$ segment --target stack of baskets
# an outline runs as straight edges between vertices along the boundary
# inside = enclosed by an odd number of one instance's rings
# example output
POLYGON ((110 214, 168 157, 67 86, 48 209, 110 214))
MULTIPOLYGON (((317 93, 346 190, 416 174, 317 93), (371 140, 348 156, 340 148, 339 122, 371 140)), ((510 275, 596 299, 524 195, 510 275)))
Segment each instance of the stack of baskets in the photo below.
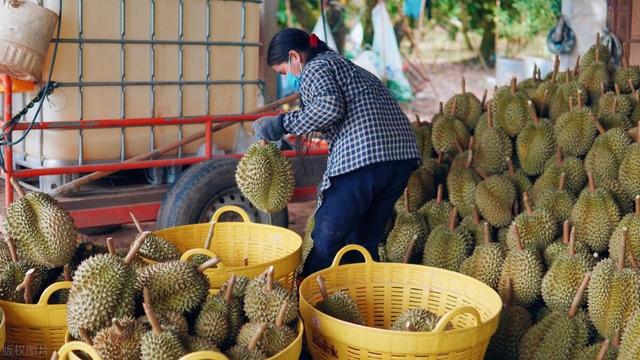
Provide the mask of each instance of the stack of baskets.
POLYGON ((300 287, 300 312, 305 324, 307 344, 314 359, 436 359, 440 360, 457 359, 482 360, 491 337, 497 329, 502 302, 497 293, 484 283, 461 274, 441 269, 415 265, 374 262, 365 248, 355 245, 349 245, 338 252, 331 267, 313 274, 304 280, 300 287), (322 299, 315 279, 319 275, 324 276, 328 293, 344 290, 354 298, 368 326, 360 326, 333 318, 317 310, 314 305, 322 299), (424 308, 443 317, 433 332, 403 332, 387 330, 398 315, 409 308, 424 308), (352 250, 359 251, 364 257, 366 262, 357 264, 339 265, 344 254, 352 250), (453 329, 444 331, 448 323, 452 323, 453 329))

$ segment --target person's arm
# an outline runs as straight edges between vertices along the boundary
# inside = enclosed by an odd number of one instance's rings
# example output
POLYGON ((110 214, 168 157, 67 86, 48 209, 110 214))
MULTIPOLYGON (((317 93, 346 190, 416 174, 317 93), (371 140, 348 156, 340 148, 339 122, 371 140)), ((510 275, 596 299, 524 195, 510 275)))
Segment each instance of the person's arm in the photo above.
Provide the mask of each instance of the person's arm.
POLYGON ((301 92, 308 92, 309 96, 302 96, 306 99, 310 99, 310 102, 305 102, 303 108, 282 115, 283 126, 286 132, 297 135, 301 135, 316 131, 322 132, 343 117, 346 105, 341 91, 338 85, 334 73, 328 64, 315 64, 306 70, 304 84, 305 89, 301 89, 301 92))

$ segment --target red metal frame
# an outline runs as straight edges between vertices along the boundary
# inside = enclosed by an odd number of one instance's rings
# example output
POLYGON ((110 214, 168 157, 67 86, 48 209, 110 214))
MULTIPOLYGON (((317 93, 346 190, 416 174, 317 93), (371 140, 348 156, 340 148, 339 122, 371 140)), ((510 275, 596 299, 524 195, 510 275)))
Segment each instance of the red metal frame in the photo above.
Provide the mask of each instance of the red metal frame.
MULTIPOLYGON (((53 175, 83 173, 98 171, 115 171, 194 164, 217 156, 212 156, 211 151, 213 147, 212 131, 205 131, 205 156, 194 157, 123 162, 47 168, 13 170, 13 152, 10 146, 4 147, 4 161, 6 170, 4 174, 5 192, 5 204, 7 208, 13 201, 13 190, 10 182, 10 178, 23 178, 53 175)), ((42 122, 33 124, 32 130, 67 130, 154 126, 201 124, 207 129, 211 128, 213 123, 251 121, 268 114, 259 114, 253 115, 241 114, 239 115, 221 115, 203 116, 192 118, 136 118, 54 122, 42 122)), ((160 206, 160 202, 149 202, 122 206, 103 207, 71 211, 71 214, 79 228, 130 223, 129 213, 133 211, 141 221, 155 221, 160 206)), ((4 110, 2 126, 12 119, 12 79, 6 75, 0 75, 0 83, 4 88, 4 110)), ((315 186, 295 189, 294 196, 298 199, 310 199, 315 196, 316 190, 315 186)), ((310 149, 304 153, 309 156, 327 155, 327 147, 315 144, 307 144, 310 149)), ((29 124, 20 123, 9 129, 5 135, 7 139, 11 139, 11 130, 26 130, 29 124)), ((298 154, 294 151, 283 151, 284 156, 292 157, 298 154)), ((240 158, 244 154, 229 154, 220 157, 240 158)))

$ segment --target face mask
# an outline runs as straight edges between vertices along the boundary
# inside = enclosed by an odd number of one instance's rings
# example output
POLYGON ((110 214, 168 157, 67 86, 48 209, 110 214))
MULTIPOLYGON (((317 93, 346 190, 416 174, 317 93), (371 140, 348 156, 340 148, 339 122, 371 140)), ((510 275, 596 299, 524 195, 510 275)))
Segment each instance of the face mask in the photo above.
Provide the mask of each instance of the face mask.
POLYGON ((300 87, 300 76, 298 76, 294 75, 291 71, 291 59, 289 56, 288 66, 289 70, 286 74, 286 80, 290 87, 294 89, 295 91, 299 91, 300 87))

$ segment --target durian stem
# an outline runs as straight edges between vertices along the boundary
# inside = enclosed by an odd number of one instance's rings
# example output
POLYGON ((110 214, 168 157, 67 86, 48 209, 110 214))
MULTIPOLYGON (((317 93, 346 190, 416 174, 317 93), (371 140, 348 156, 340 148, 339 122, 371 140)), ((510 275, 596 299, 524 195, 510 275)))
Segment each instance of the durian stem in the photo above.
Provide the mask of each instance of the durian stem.
POLYGON ((412 239, 407 248, 403 257, 403 263, 408 264, 411 260, 417 241, 418 237, 418 235, 414 235, 412 239))
POLYGON ((24 191, 15 177, 11 177, 10 180, 10 182, 13 187, 18 195, 18 199, 24 197, 25 195, 24 191))
POLYGON ((90 345, 93 345, 93 342, 91 338, 88 334, 87 330, 84 328, 80 328, 79 330, 79 334, 82 341, 90 345))
POLYGON ((486 180, 489 176, 484 170, 477 168, 473 168, 474 171, 484 180, 486 180))
POLYGON ((565 186, 566 176, 565 172, 561 173, 558 186, 558 191, 563 191, 565 186))
POLYGON ((485 221, 483 224, 483 235, 484 243, 488 246, 491 242, 490 228, 489 223, 485 221))
POLYGON ((112 321, 113 326, 116 328, 116 332, 117 332, 119 336, 123 336, 126 332, 126 330, 127 330, 117 318, 113 318, 112 321))
POLYGON ((233 295, 233 290, 235 285, 236 279, 236 277, 234 273, 230 278, 227 283, 226 292, 225 290, 224 298, 226 303, 231 303, 233 295))
POLYGON ((473 161, 473 150, 469 149, 468 151, 467 160, 465 164, 465 168, 469 169, 472 165, 473 161))
POLYGON ((563 223, 563 243, 568 245, 570 241, 570 222, 569 220, 565 220, 563 223))
POLYGON ((636 195, 634 199, 635 207, 635 215, 640 217, 640 195, 636 195))
POLYGON ((478 206, 472 205, 471 208, 472 212, 472 216, 473 224, 475 225, 479 225, 481 221, 481 219, 479 211, 477 207, 478 206))
POLYGON ((538 81, 542 81, 541 72, 541 68, 538 68, 537 73, 537 79, 538 81))
POLYGON ((628 79, 627 81, 632 93, 635 93, 636 90, 634 85, 632 79, 628 79))
POLYGON ((279 310, 275 323, 276 326, 279 327, 283 326, 287 308, 288 308, 288 301, 284 300, 279 310))
MULTIPOLYGON (((618 84, 616 83, 615 82, 614 87, 616 95, 616 96, 620 96, 620 88, 618 84)), ((615 98, 614 99, 615 101, 615 98)))
POLYGON ((536 80, 537 69, 538 69, 537 67, 537 63, 534 63, 534 66, 532 76, 533 79, 536 80))
POLYGON ((636 143, 640 143, 640 119, 637 123, 636 132, 636 143))
POLYGON ((71 271, 71 267, 69 264, 65 264, 63 268, 63 279, 66 281, 72 281, 71 271))
POLYGON ((131 247, 124 260, 124 264, 128 265, 134 260, 137 255, 138 252, 144 243, 144 242, 147 237, 152 232, 146 231, 144 231, 135 239, 131 247))
POLYGON ((566 83, 569 83, 571 80, 571 73, 568 69, 565 76, 566 83))
POLYGON ((590 117, 591 121, 594 125, 598 131, 600 135, 605 134, 606 132, 606 131, 602 126, 593 113, 590 113, 590 117))
POLYGON ((450 212, 449 214, 448 223, 448 227, 450 231, 453 231, 454 230, 456 225, 457 211, 456 207, 453 207, 450 212))
POLYGON ((635 93, 635 97, 636 101, 640 103, 640 89, 636 89, 635 93))
POLYGON ((113 238, 109 237, 106 240, 107 250, 108 248, 108 253, 111 255, 116 255, 116 250, 113 242, 113 238))
POLYGON ((442 101, 440 102, 439 103, 439 114, 443 115, 444 113, 444 106, 442 101))
POLYGON ((574 100, 573 96, 570 96, 569 99, 569 111, 573 111, 574 109, 574 100))
POLYGON ((157 336, 161 335, 163 331, 162 330, 161 325, 153 309, 152 304, 150 290, 144 286, 143 291, 143 296, 144 300, 143 305, 144 311, 151 325, 154 335, 157 336))
POLYGON ((441 204, 443 200, 444 192, 444 186, 443 184, 439 184, 437 188, 436 203, 437 204, 441 204))
POLYGON ((15 290, 18 292, 23 290, 23 298, 25 304, 32 304, 32 285, 34 274, 36 270, 32 268, 25 273, 24 281, 18 285, 15 290))
POLYGON ((221 262, 219 258, 215 257, 209 259, 197 267, 197 271, 201 273, 208 269, 216 267, 216 266, 221 262))
POLYGON ((466 92, 466 83, 465 78, 463 75, 461 79, 461 84, 462 94, 465 94, 466 92))
POLYGON ((481 106, 484 110, 485 106, 488 93, 488 90, 485 88, 483 93, 481 102, 481 106))
POLYGON ((600 86, 600 95, 603 96, 606 92, 605 85, 603 81, 601 81, 600 86))
POLYGON ((326 301, 330 298, 329 297, 326 287, 326 284, 324 278, 320 275, 319 274, 316 278, 317 283, 319 287, 320 293, 323 300, 326 301))
POLYGON ((575 254, 575 227, 576 226, 572 227, 570 232, 568 248, 568 252, 570 256, 574 256, 575 254))
POLYGON ((516 244, 516 248, 518 251, 522 251, 524 249, 523 246, 519 230, 518 226, 514 221, 513 225, 514 229, 514 236, 516 244))
POLYGON ((458 152, 458 153, 462 153, 464 150, 463 146, 457 138, 454 139, 454 144, 458 152))
POLYGON ((614 97, 612 104, 612 111, 614 114, 617 110, 618 97, 614 97))
POLYGON ((582 94, 582 90, 577 90, 577 107, 580 108, 582 107, 583 101, 582 94))
POLYGON ((619 347, 620 346, 621 338, 621 329, 617 329, 614 335, 613 340, 613 344, 615 347, 619 347))
POLYGON ((442 152, 438 152, 437 155, 436 163, 439 165, 443 163, 443 158, 444 156, 442 152))
POLYGON ((251 340, 248 346, 247 347, 248 350, 255 350, 258 342, 267 328, 267 324, 266 323, 262 323, 259 327, 254 335, 251 340))
POLYGON ((513 76, 510 83, 510 87, 512 94, 515 94, 517 90, 517 80, 516 76, 513 76))
POLYGON ((533 102, 530 100, 528 100, 528 107, 529 113, 535 125, 538 126, 540 125, 540 122, 538 117, 536 113, 535 107, 533 106, 533 102))
POLYGON ((596 40, 595 57, 595 61, 596 63, 600 63, 600 35, 599 31, 596 35, 596 40))
POLYGON ((131 212, 130 211, 130 216, 134 223, 136 228, 137 228, 139 234, 143 232, 143 228, 142 228, 141 224, 135 215, 131 212))
POLYGON ((552 77, 552 82, 554 82, 554 84, 557 80, 557 77, 559 69, 560 63, 559 55, 555 55, 554 61, 554 65, 552 77))
POLYGON ((626 249, 628 241, 628 228, 623 226, 622 231, 623 238, 622 240, 620 252, 617 264, 618 271, 623 269, 625 265, 626 255, 626 249))
POLYGON ((510 177, 514 177, 516 175, 514 165, 513 167, 513 163, 510 157, 506 157, 506 159, 508 167, 508 172, 510 177))
POLYGON ((248 257, 244 257, 243 260, 243 266, 249 266, 249 262, 248 257))
POLYGON ((549 90, 550 89, 545 89, 544 93, 543 94, 543 104, 546 104, 548 100, 549 90))
POLYGON ((574 318, 577 313, 579 309, 579 306, 581 302, 591 277, 591 273, 585 273, 584 277, 580 286, 574 297, 568 314, 569 318, 574 318))
POLYGON ((214 234, 216 223, 216 221, 212 221, 210 224, 207 235, 204 245, 204 248, 208 250, 210 248, 212 239, 214 234))
POLYGON ((606 355, 608 351, 609 345, 609 339, 605 339, 598 353, 596 360, 604 360, 606 355))
POLYGON ((420 117, 417 113, 413 114, 415 115, 415 120, 418 127, 421 127, 422 125, 420 117))
POLYGON ((579 75, 580 67, 580 61, 581 57, 579 54, 576 59, 576 61, 573 72, 574 77, 577 77, 579 75))
POLYGON ((493 123, 492 106, 490 103, 487 107, 487 127, 489 128, 493 128, 494 124, 493 123))
POLYGON ((449 115, 454 116, 457 108, 457 99, 458 98, 454 97, 452 103, 452 105, 451 110, 449 115))
POLYGON ((513 281, 511 277, 512 276, 507 276, 506 281, 505 287, 504 302, 504 306, 508 308, 509 307, 511 306, 513 297, 513 281))
POLYGON ((5 241, 9 249, 10 255, 13 263, 18 261, 17 251, 13 240, 11 237, 7 237, 6 236, 5 241))
POLYGON ((533 208, 532 208, 528 193, 527 192, 523 192, 522 198, 523 196, 523 201, 527 214, 530 215, 533 213, 533 208))
POLYGON ((557 146, 556 157, 556 164, 559 166, 563 165, 564 161, 562 149, 560 145, 557 146))
POLYGON ((634 270, 638 270, 640 267, 636 258, 632 251, 629 251, 628 259, 631 265, 634 270))
POLYGON ((273 291, 274 285, 274 269, 273 265, 269 267, 267 271, 267 280, 266 289, 269 293, 273 291))
POLYGON ((596 190, 596 188, 592 172, 588 171, 587 174, 588 179, 588 183, 589 191, 591 192, 595 192, 596 190))
POLYGON ((404 205, 405 205, 405 209, 407 212, 408 213, 412 212, 411 206, 409 200, 409 187, 405 188, 403 195, 404 205))

